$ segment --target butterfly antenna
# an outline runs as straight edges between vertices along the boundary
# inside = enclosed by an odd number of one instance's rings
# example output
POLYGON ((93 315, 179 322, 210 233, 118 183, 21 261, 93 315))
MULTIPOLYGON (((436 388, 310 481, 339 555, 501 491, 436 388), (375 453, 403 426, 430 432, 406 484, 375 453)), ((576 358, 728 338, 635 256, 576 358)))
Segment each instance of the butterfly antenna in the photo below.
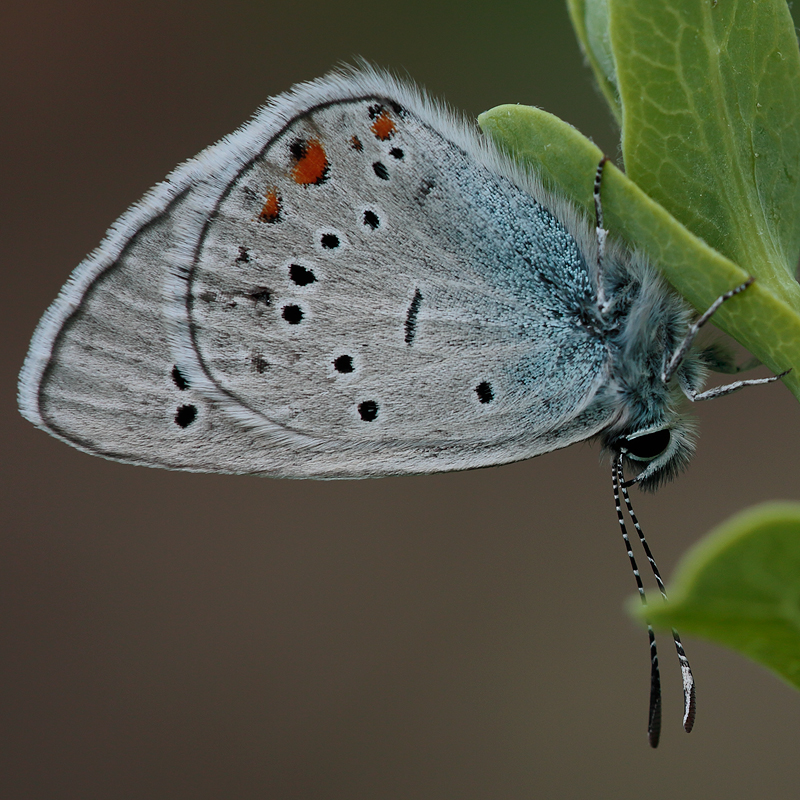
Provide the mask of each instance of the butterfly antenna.
MULTIPOLYGON (((684 708, 683 725, 684 729, 688 734, 692 730, 696 714, 696 698, 695 685, 691 668, 678 633, 673 627, 672 634, 681 668, 684 697, 684 708)), ((625 483, 621 482, 622 492, 628 512, 636 530, 649 562, 660 592, 665 603, 668 599, 664 584, 654 558, 635 514, 625 483)), ((622 460, 620 456, 617 468, 620 475, 622 470, 622 460)))
MULTIPOLYGON (((648 632, 651 661, 651 679, 648 721, 648 740, 651 747, 656 748, 659 744, 661 724, 661 688, 657 649, 654 631, 649 621, 646 620, 648 632)), ((622 481, 622 456, 612 467, 612 481, 615 506, 626 550, 636 582, 643 608, 647 608, 647 603, 645 591, 628 535, 622 511, 620 499, 620 485, 622 481)))
POLYGON ((597 167, 594 183, 593 194, 596 218, 597 253, 596 272, 596 281, 598 306, 601 314, 605 313, 608 307, 608 303, 605 296, 603 277, 606 241, 608 232, 604 227, 601 197, 601 190, 602 178, 605 164, 610 160, 604 155, 597 167))

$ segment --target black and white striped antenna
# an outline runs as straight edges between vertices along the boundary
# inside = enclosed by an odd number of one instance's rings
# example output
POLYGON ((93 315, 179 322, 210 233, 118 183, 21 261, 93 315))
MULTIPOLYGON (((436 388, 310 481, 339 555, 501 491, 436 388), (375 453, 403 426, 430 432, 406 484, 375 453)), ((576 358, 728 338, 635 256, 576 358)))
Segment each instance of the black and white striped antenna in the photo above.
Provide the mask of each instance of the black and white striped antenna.
MULTIPOLYGON (((642 605, 647 608, 646 595, 626 527, 620 495, 622 495, 630 519, 635 528, 664 601, 668 599, 660 573, 632 506, 628 490, 639 478, 624 481, 623 461, 626 451, 624 447, 616 452, 612 467, 612 481, 615 506, 626 550, 634 575, 642 605)), ((675 350, 665 361, 660 380, 666 385, 677 372, 689 352, 699 331, 712 317, 722 304, 744 291, 753 284, 755 278, 751 277, 739 285, 719 296, 711 306, 691 324, 675 350)), ((593 188, 593 196, 596 219, 597 253, 594 272, 598 310, 602 317, 610 306, 605 295, 603 277, 606 243, 608 233, 604 226, 601 190, 604 168, 609 159, 603 156, 597 167, 593 188)), ((648 739, 652 747, 657 747, 660 737, 661 715, 661 684, 655 635, 651 623, 646 619, 651 653, 651 685, 648 724, 648 739)), ((690 665, 677 631, 673 627, 672 632, 681 669, 684 695, 683 727, 687 733, 692 731, 696 713, 695 685, 690 665)), ((738 381, 701 392, 681 381, 681 388, 688 399, 694 402, 723 396, 746 386, 770 383, 784 376, 787 371, 771 377, 738 381)))
MULTIPOLYGON (((647 606, 646 598, 631 549, 619 501, 619 490, 621 490, 629 516, 636 530, 663 599, 667 603, 668 598, 661 575, 634 511, 623 475, 623 454, 620 453, 612 469, 614 488, 615 504, 624 539, 633 568, 643 605, 647 606)), ((681 669, 684 698, 684 707, 683 724, 684 729, 688 734, 692 730, 696 714, 696 690, 691 668, 678 632, 672 627, 672 633, 681 669)), ((652 723, 654 712, 660 717, 660 688, 654 632, 648 621, 648 632, 650 637, 653 666, 651 677, 651 701, 650 714, 651 726, 648 730, 651 746, 656 747, 658 743, 658 730, 653 737, 652 723), (654 688, 658 691, 658 697, 654 698, 653 694, 654 688)))
MULTIPOLYGON (((647 619, 651 664, 651 675, 650 698, 648 717, 648 741, 653 748, 657 747, 659 742, 661 726, 661 685, 655 634, 651 624, 647 619)), ((621 471, 622 454, 612 467, 612 482, 615 506, 619 523, 627 553, 636 582, 639 594, 643 607, 647 608, 647 601, 644 587, 628 534, 622 510, 620 497, 621 471)))

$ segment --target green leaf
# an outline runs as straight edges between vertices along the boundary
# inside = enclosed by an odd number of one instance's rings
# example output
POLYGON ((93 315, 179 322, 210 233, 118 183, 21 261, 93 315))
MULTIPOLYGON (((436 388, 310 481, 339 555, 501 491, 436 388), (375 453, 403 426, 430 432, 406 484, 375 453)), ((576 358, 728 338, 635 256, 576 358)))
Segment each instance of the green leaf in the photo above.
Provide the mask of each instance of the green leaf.
MULTIPOLYGON (((800 503, 771 503, 752 508, 728 521, 708 535, 685 555, 677 570, 670 592, 670 603, 648 606, 647 616, 655 627, 672 628, 705 638, 733 649, 769 668, 794 687, 800 689, 800 503)), ((644 610, 636 597, 631 604, 631 612, 640 619, 644 619, 644 610)))
MULTIPOLYGON (((664 273, 672 285, 697 308, 704 310, 721 294, 746 279, 748 273, 695 236, 620 171, 609 163, 604 173, 602 193, 606 227, 630 245, 643 250, 664 273)), ((595 172, 603 153, 596 146, 573 127, 547 112, 532 107, 505 105, 480 114, 478 120, 483 131, 541 178, 547 187, 576 204, 591 218, 593 214, 592 188, 595 172)), ((776 372, 795 367, 784 380, 800 400, 800 299, 795 307, 757 281, 747 291, 726 303, 714 318, 714 322, 733 336, 776 372)))
POLYGON ((622 122, 622 111, 616 87, 616 71, 608 27, 608 0, 566 0, 574 30, 586 59, 593 71, 598 84, 618 124, 622 122))
POLYGON ((725 0, 721 2, 690 0, 609 0, 609 30, 623 107, 622 145, 627 175, 702 239, 777 291, 788 290, 796 300, 800 297, 795 276, 800 255, 800 56, 794 26, 785 0, 725 0))

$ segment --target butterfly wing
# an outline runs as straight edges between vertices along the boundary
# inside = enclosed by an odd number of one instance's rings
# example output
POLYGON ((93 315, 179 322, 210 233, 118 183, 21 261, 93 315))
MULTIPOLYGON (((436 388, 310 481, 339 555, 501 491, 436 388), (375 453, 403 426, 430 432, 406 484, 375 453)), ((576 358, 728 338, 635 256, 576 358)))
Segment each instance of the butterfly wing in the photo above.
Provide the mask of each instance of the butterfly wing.
POLYGON ((39 326, 20 380, 20 408, 32 422, 86 451, 129 462, 189 470, 327 477, 414 473, 470 468, 526 458, 589 437, 609 423, 609 410, 598 398, 608 372, 605 344, 579 319, 594 297, 582 250, 590 239, 564 205, 555 204, 465 126, 412 90, 383 75, 365 70, 329 76, 275 99, 246 126, 180 168, 116 224, 101 248, 81 265, 39 326))

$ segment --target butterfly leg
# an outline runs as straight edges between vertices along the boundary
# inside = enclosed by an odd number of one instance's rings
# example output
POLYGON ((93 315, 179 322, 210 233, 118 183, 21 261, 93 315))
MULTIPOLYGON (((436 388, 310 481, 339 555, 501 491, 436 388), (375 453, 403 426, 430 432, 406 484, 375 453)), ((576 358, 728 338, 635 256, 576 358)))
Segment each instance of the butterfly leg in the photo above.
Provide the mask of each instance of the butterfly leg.
POLYGON ((601 185, 605 164, 610 160, 604 155, 597 167, 593 189, 593 195, 596 217, 597 255, 595 270, 595 282, 597 290, 598 307, 601 315, 605 313, 610 305, 606 299, 603 280, 603 273, 605 253, 605 248, 608 232, 604 227, 601 197, 601 185))
MULTIPOLYGON (((666 383, 673 376, 691 347, 700 329, 713 315, 724 302, 748 288, 756 280, 750 276, 748 280, 717 298, 707 311, 698 318, 690 327, 685 337, 668 362, 662 375, 662 380, 666 383)), ((785 376, 792 370, 787 370, 779 374, 766 378, 742 380, 707 390, 699 393, 690 386, 682 385, 682 389, 688 398, 693 402, 711 399, 729 394, 747 386, 767 384, 775 381, 785 376)))
POLYGON ((668 382, 678 368, 691 347, 699 331, 710 319, 723 303, 746 289, 754 282, 754 278, 750 277, 743 283, 718 297, 707 310, 690 327, 685 337, 668 362, 662 374, 662 379, 664 383, 668 382))
POLYGON ((743 380, 737 381, 710 389, 704 392, 698 393, 689 387, 683 387, 688 399, 693 402, 711 399, 729 394, 747 386, 766 384, 776 381, 788 374, 792 370, 787 370, 779 374, 764 378, 743 380))

